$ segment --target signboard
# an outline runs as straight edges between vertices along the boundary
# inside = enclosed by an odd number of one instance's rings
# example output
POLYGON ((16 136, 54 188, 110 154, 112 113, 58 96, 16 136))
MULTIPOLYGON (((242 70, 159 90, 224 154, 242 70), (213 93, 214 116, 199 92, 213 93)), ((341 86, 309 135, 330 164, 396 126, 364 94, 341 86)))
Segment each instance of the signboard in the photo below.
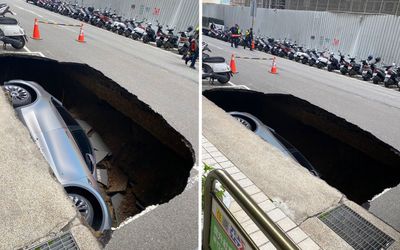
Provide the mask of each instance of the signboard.
POLYGON ((210 231, 210 240, 209 244, 211 250, 247 250, 252 249, 241 233, 238 229, 227 216, 224 210, 217 202, 213 196, 212 201, 212 207, 210 231))

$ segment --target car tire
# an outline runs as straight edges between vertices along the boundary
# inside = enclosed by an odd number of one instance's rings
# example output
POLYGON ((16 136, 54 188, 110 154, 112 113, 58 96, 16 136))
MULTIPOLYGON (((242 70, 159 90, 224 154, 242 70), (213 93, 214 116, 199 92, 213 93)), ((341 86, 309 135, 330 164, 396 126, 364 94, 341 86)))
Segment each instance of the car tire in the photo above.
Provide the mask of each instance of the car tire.
POLYGON ((6 92, 10 95, 12 103, 15 108, 27 105, 31 103, 32 101, 32 96, 30 92, 27 89, 17 85, 5 85, 4 88, 6 92))
POLYGON ((246 117, 241 115, 233 115, 231 114, 233 118, 234 118, 248 129, 254 132, 256 129, 254 122, 254 121, 249 118, 246 117))
POLYGON ((85 220, 89 225, 92 225, 94 220, 94 210, 92 205, 89 201, 88 199, 87 199, 83 196, 79 194, 73 193, 68 193, 69 198, 70 198, 78 211, 85 220))

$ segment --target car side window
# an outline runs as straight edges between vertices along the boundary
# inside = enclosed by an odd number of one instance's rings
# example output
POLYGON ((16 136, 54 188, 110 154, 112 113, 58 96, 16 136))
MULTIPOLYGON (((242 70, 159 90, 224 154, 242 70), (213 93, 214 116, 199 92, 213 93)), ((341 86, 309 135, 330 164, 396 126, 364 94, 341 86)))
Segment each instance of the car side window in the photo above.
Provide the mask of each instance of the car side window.
POLYGON ((61 116, 67 126, 68 129, 71 133, 75 141, 78 146, 81 153, 91 173, 93 173, 94 169, 93 163, 92 163, 90 158, 87 157, 87 154, 93 155, 93 151, 89 140, 85 132, 84 131, 77 122, 65 108, 52 98, 52 102, 61 116))

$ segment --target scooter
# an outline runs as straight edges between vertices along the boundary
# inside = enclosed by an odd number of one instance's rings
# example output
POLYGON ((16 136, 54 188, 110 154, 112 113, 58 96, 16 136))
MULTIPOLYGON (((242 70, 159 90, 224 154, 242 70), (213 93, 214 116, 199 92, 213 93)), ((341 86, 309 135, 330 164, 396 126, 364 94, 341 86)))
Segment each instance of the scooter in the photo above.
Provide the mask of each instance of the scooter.
POLYGON ((224 58, 222 57, 212 57, 205 53, 204 52, 204 51, 208 51, 210 52, 212 51, 208 48, 208 44, 204 43, 203 43, 203 54, 202 71, 202 79, 209 79, 212 84, 216 78, 221 84, 223 84, 228 83, 232 75, 232 73, 231 68, 226 63, 224 58))
POLYGON ((328 65, 329 60, 324 54, 324 52, 319 52, 319 57, 317 59, 316 64, 317 68, 321 69, 327 67, 328 65))
POLYGON ((189 26, 186 31, 179 32, 180 35, 178 43, 178 52, 181 56, 182 55, 186 54, 189 49, 190 44, 189 39, 190 41, 190 34, 193 30, 193 27, 191 26, 189 26))
POLYGON ((394 63, 393 66, 387 70, 384 81, 384 85, 385 87, 389 87, 393 85, 400 87, 399 84, 400 78, 399 69, 400 71, 399 67, 396 67, 394 63))
POLYGON ((146 27, 145 32, 142 38, 143 43, 156 42, 156 32, 152 29, 152 25, 150 24, 146 27))
POLYGON ((9 37, 4 36, 4 32, 0 29, 0 41, 3 42, 4 46, 4 49, 8 43, 9 44, 13 47, 15 48, 18 47, 23 47, 22 44, 22 42, 20 40, 9 37))
MULTIPOLYGON (((131 36, 133 40, 137 40, 141 38, 142 38, 145 33, 145 28, 142 24, 144 21, 145 20, 136 22, 137 24, 133 31, 132 35, 131 36)), ((151 27, 151 22, 150 25, 151 27)), ((147 25, 149 25, 148 23, 147 25)))
POLYGON ((9 11, 9 6, 6 4, 0 4, 0 29, 2 30, 3 34, 4 37, 14 39, 19 41, 19 43, 9 43, 16 49, 22 49, 25 45, 27 38, 24 31, 19 25, 17 20, 13 18, 7 17, 5 17, 5 14, 8 13, 15 15, 10 9, 9 11))
POLYGON ((160 48, 161 47, 165 44, 164 43, 167 38, 167 34, 165 34, 162 30, 163 26, 158 23, 157 24, 158 29, 157 27, 156 38, 156 46, 160 48))
POLYGON ((364 81, 368 81, 372 79, 373 78, 373 74, 376 70, 376 64, 380 62, 381 58, 379 57, 378 57, 374 59, 376 60, 372 60, 368 61, 366 65, 364 65, 362 72, 362 77, 364 81))

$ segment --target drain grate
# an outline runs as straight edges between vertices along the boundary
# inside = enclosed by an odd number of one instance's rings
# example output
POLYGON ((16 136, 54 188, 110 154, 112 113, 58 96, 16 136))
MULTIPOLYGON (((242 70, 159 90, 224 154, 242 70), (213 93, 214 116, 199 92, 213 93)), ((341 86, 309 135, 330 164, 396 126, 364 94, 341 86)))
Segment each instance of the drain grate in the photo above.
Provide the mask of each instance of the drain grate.
POLYGON ((75 241, 75 240, 70 232, 65 233, 57 236, 45 242, 38 245, 27 248, 29 250, 79 250, 79 249, 75 241))
POLYGON ((319 219, 322 221, 356 250, 367 249, 375 250, 387 249, 394 241, 393 239, 384 233, 359 215, 348 207, 344 205, 340 205, 342 206, 337 207, 330 211, 319 216, 319 219))

